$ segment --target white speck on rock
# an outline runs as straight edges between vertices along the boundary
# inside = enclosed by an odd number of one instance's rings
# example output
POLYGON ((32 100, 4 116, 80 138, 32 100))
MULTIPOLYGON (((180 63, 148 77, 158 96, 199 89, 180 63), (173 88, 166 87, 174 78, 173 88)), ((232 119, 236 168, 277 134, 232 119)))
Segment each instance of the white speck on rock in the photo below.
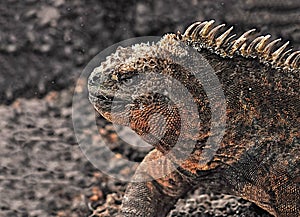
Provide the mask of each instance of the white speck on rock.
POLYGON ((39 18, 41 26, 42 25, 51 24, 51 26, 56 26, 58 20, 60 16, 59 11, 54 7, 48 6, 44 6, 46 7, 42 7, 40 11, 38 11, 37 16, 39 18))

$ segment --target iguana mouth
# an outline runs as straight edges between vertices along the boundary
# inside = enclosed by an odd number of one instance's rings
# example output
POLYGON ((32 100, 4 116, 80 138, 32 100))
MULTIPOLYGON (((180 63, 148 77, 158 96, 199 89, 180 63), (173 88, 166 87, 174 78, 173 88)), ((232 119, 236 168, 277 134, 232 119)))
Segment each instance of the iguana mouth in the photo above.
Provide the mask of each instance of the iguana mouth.
POLYGON ((94 94, 89 93, 89 99, 91 103, 96 103, 100 101, 104 101, 106 98, 102 95, 95 96, 94 94))
POLYGON ((96 110, 101 110, 102 112, 117 113, 124 112, 126 109, 127 105, 132 105, 127 101, 123 99, 119 98, 118 98, 115 96, 106 96, 101 94, 97 95, 95 95, 92 93, 89 94, 89 99, 91 103, 92 103, 96 110))
POLYGON ((97 82, 92 81, 92 79, 89 79, 88 87, 89 97, 90 102, 95 106, 95 105, 106 106, 104 107, 108 106, 110 107, 113 100, 114 99, 113 94, 109 94, 108 90, 105 91, 102 86, 102 85, 97 83, 97 82))
POLYGON ((112 100, 108 98, 103 95, 95 95, 91 93, 89 93, 89 100, 97 111, 98 110, 100 109, 104 111, 109 111, 111 107, 112 100))

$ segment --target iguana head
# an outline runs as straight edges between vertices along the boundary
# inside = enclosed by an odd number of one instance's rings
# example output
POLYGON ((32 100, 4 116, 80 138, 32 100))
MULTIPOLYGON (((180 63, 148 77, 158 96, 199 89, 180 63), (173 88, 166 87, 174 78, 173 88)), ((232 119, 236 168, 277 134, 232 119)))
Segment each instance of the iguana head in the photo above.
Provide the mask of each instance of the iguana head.
POLYGON ((164 143, 164 151, 175 144, 180 133, 186 138, 195 140, 198 134, 200 127, 199 113, 198 108, 204 113, 208 113, 204 117, 209 120, 210 116, 206 109, 206 96, 198 80, 184 67, 176 62, 176 58, 183 56, 188 57, 189 54, 180 46, 174 44, 179 42, 173 39, 174 35, 167 35, 157 43, 149 44, 142 43, 130 47, 122 48, 120 47, 95 69, 90 75, 88 84, 89 94, 89 98, 95 109, 108 120, 116 124, 123 125, 131 127, 134 131, 150 144, 164 143), (189 119, 189 126, 182 123, 182 119, 189 119), (194 129, 194 133, 190 133, 190 129, 194 129), (183 131, 189 132, 183 135, 183 131), (203 94, 203 100, 200 99, 203 94), (190 98, 187 104, 187 98, 190 98))
POLYGON ((154 86, 156 81, 145 79, 147 75, 155 75, 155 73, 160 73, 162 69, 161 63, 158 63, 157 44, 146 44, 142 43, 131 47, 125 47, 127 48, 120 47, 112 54, 106 58, 106 61, 102 62, 100 66, 94 69, 89 78, 88 86, 89 90, 89 97, 96 110, 107 119, 115 123, 124 124, 126 125, 123 115, 128 115, 127 111, 134 105, 144 103, 150 103, 151 97, 151 91, 147 92, 148 89, 154 86), (141 99, 141 95, 143 95, 143 99, 141 99))
MULTIPOLYGON (((112 54, 106 58, 106 61, 102 62, 100 66, 94 69, 88 80, 89 98, 97 111, 103 116, 110 121, 126 124, 124 115, 126 115, 127 108, 128 108, 132 105, 133 95, 136 92, 134 82, 138 82, 138 76, 145 72, 140 62, 144 63, 145 61, 140 59, 137 55, 141 50, 136 48, 142 47, 149 49, 149 45, 144 44, 137 46, 124 48, 120 47, 112 54), (111 115, 113 111, 114 115, 111 115)), ((142 52, 140 56, 143 56, 142 52)))

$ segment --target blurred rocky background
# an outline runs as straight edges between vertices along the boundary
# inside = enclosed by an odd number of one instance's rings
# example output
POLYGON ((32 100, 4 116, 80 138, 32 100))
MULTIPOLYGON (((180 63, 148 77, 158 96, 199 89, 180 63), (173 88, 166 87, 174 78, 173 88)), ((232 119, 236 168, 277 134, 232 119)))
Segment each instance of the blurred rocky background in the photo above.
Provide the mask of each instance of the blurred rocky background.
MULTIPOLYGON (((215 19, 217 23, 226 23, 235 27, 235 32, 240 33, 253 27, 263 34, 270 33, 273 38, 281 37, 285 40, 289 40, 295 49, 300 49, 300 1, 290 0, 213 0, 167 0, 163 1, 155 0, 138 1, 134 0, 40 0, 7 0, 0 2, 0 154, 0 216, 14 217, 39 216, 113 216, 118 210, 126 184, 102 173, 91 164, 82 153, 75 138, 72 123, 72 95, 79 77, 86 64, 100 51, 117 42, 137 36, 160 36, 168 32, 184 31, 185 27, 195 21, 215 19)), ((168 216, 270 216, 251 203, 235 197, 223 195, 214 195, 203 190, 197 190, 178 202, 176 207, 168 216)), ((114 133, 111 125, 98 118, 103 128, 102 133, 115 142, 122 144, 114 133)), ((128 159, 142 159, 140 155, 133 154, 134 149, 128 149, 127 154, 128 159)))

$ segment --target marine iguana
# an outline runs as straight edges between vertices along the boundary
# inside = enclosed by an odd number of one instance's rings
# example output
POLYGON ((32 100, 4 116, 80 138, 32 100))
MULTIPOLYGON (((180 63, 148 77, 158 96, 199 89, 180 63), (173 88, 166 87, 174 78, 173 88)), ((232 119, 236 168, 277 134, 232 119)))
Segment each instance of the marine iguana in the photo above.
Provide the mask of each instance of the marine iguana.
POLYGON ((300 99, 299 95, 300 79, 300 51, 288 50, 288 42, 278 46, 280 39, 270 41, 270 35, 258 36, 254 34, 254 28, 237 37, 232 34, 232 27, 222 31, 225 24, 214 26, 214 20, 192 23, 184 33, 166 34, 159 42, 151 44, 138 44, 131 47, 119 48, 97 67, 91 74, 88 81, 89 98, 96 111, 113 123, 129 126, 146 141, 155 147, 143 161, 132 180, 146 180, 146 182, 130 182, 124 197, 120 215, 129 217, 138 216, 166 216, 177 200, 191 190, 199 186, 208 187, 213 191, 239 196, 256 204, 276 217, 300 217, 300 99), (214 149, 214 138, 209 146, 205 143, 210 139, 218 136, 218 132, 212 132, 212 110, 210 101, 203 84, 190 70, 174 61, 177 57, 189 59, 190 53, 184 51, 182 44, 190 47, 200 53, 214 70, 224 92, 226 108, 225 131, 212 158, 205 154, 214 149), (173 88, 172 84, 162 84, 163 80, 158 75, 175 79, 190 93, 197 108, 197 114, 194 118, 190 106, 171 101, 168 86, 173 88), (165 90, 150 89, 154 86, 160 87, 164 86, 165 90), (151 75, 153 79, 141 79, 147 75, 151 75), (181 146, 175 146, 180 137, 181 146), (183 119, 188 120, 186 125, 181 123, 183 119), (180 152, 189 154, 181 157, 180 152), (158 159, 156 164, 148 163, 158 159), (159 178, 156 174, 165 174, 159 178))

